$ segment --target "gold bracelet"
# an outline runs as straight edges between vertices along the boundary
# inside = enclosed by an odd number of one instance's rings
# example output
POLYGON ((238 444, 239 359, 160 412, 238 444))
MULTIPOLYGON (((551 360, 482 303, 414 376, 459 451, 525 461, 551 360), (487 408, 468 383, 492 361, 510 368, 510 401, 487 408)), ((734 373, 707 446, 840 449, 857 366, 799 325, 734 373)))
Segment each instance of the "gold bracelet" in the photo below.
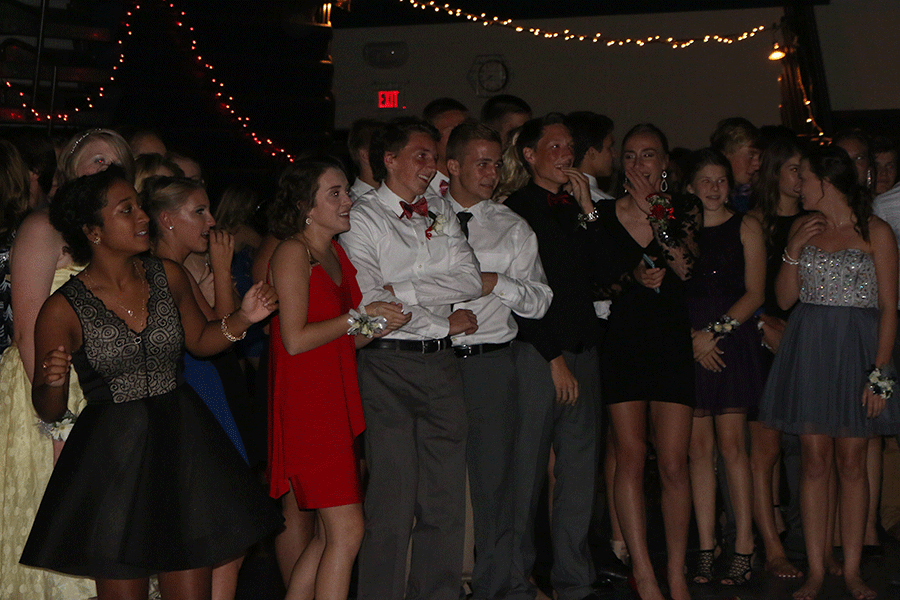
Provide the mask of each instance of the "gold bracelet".
POLYGON ((229 341, 233 343, 244 339, 247 334, 246 330, 242 333, 240 337, 236 337, 231 334, 230 333, 227 326, 226 320, 230 317, 232 313, 228 313, 222 318, 221 323, 221 330, 223 334, 229 341))

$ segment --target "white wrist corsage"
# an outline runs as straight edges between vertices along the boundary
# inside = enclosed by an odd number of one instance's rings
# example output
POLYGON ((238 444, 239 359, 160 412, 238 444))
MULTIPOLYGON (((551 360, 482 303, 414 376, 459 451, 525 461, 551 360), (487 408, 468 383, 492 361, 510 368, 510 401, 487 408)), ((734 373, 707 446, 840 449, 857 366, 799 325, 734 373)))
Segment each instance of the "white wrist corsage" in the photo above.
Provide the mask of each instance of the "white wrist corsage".
POLYGON ((707 325, 704 329, 705 331, 713 333, 714 337, 717 338, 724 337, 730 334, 740 326, 740 322, 725 313, 719 320, 707 325))
POLYGON ((867 383, 870 390, 875 394, 886 400, 892 397, 897 380, 896 376, 886 375, 883 369, 872 365, 867 371, 867 383))
POLYGON ((349 327, 346 335, 355 335, 360 334, 370 338, 384 330, 387 323, 386 317, 380 316, 371 316, 366 313, 364 307, 360 307, 359 311, 351 309, 349 312, 350 316, 347 320, 349 327))
POLYGON ((40 419, 36 425, 43 435, 55 441, 66 441, 76 421, 76 416, 68 409, 60 420, 53 422, 46 422, 40 419))

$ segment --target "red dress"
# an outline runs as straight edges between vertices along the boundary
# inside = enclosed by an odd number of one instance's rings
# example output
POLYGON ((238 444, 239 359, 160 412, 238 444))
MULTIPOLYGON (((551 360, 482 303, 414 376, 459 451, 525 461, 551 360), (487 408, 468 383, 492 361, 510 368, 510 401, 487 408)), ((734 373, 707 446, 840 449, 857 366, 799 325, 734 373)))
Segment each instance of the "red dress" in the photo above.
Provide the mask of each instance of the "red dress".
MULTIPOLYGON (((288 492, 292 483, 299 508, 306 509, 339 506, 361 502, 362 494, 358 471, 355 439, 365 428, 364 419, 358 385, 354 337, 346 335, 314 349, 292 356, 286 352, 281 337, 278 315, 271 322, 269 369, 269 445, 268 476, 271 497, 277 498, 288 492)), ((341 247, 333 241, 341 266, 341 285, 337 287, 320 264, 311 268, 307 322, 311 323, 331 319, 359 306, 362 296, 356 281, 356 271, 341 247)))

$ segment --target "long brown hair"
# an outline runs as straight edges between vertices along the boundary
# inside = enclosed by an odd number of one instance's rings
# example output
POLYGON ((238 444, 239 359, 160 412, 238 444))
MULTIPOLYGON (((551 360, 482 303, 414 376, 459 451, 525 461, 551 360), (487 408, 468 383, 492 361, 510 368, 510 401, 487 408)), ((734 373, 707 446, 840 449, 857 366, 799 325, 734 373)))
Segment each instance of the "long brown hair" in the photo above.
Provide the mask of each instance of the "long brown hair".
POLYGON ((762 155, 761 164, 757 181, 752 190, 752 204, 760 209, 762 213, 762 225, 767 245, 771 245, 777 220, 780 201, 780 172, 783 166, 793 157, 797 155, 803 156, 803 150, 794 139, 780 138, 771 142, 762 155))

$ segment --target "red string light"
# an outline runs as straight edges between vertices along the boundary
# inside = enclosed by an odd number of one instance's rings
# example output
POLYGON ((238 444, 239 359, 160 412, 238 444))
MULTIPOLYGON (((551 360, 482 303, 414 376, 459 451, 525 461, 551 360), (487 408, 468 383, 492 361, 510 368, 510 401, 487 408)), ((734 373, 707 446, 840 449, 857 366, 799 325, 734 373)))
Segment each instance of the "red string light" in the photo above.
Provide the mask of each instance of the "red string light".
MULTIPOLYGON (((198 53, 194 57, 196 64, 209 75, 209 81, 216 88, 215 97, 220 100, 217 106, 221 112, 235 120, 244 130, 249 129, 249 117, 238 115, 238 111, 232 105, 234 98, 229 95, 225 101, 225 83, 212 76, 213 65, 203 59, 202 55, 198 53)), ((12 92, 17 94, 22 103, 22 108, 30 112, 23 117, 11 116, 37 122, 52 120, 68 122, 73 115, 68 112, 61 111, 50 114, 43 114, 27 104, 25 92, 14 89, 10 81, 1 82, 12 92)), ((264 140, 259 138, 252 132, 245 132, 248 138, 274 157, 282 156, 293 163, 294 156, 268 138, 264 140)), ((126 10, 123 24, 123 37, 115 41, 118 46, 124 46, 124 37, 133 35, 130 19, 142 8, 137 2, 132 10, 126 10)), ((182 11, 177 11, 174 23, 177 27, 193 33, 195 29, 184 24, 186 13, 182 11)), ((112 66, 113 75, 109 76, 109 83, 116 82, 115 75, 120 65, 125 65, 125 54, 120 47, 118 62, 112 66)), ((89 110, 94 108, 94 98, 90 95, 86 95, 83 102, 89 110)), ((198 52, 196 39, 191 39, 190 48, 191 52, 198 52)), ((104 97, 105 88, 100 86, 96 94, 97 99, 104 97)), ((167 2, 169 9, 176 10, 173 2, 167 2)), ((78 114, 81 108, 76 106, 71 111, 78 114)))

